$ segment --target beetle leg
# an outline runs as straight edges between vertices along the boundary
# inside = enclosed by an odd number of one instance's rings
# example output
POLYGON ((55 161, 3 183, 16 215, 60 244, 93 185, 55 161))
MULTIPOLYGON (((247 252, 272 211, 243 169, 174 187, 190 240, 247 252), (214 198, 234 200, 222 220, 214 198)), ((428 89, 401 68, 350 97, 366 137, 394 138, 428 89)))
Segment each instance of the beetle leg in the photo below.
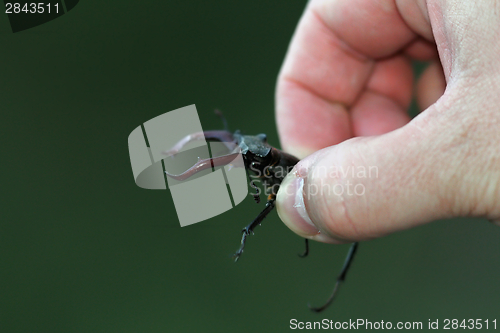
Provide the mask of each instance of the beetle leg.
POLYGON ((308 304, 310 309, 315 312, 320 312, 327 308, 333 301, 335 297, 338 290, 339 286, 345 279, 347 273, 353 260, 355 254, 358 247, 358 242, 354 242, 351 246, 347 255, 342 269, 340 274, 337 279, 332 293, 328 299, 325 304, 319 307, 312 307, 308 304))
POLYGON ((298 254, 300 258, 301 257, 304 258, 308 256, 309 250, 309 243, 307 237, 305 240, 305 250, 302 254, 298 254))
POLYGON ((256 190, 256 193, 252 195, 257 204, 260 203, 260 190, 255 184, 253 179, 250 183, 250 186, 256 190))
POLYGON ((261 223, 264 218, 272 211, 275 206, 275 196, 270 195, 265 207, 263 211, 259 214, 255 220, 243 229, 242 232, 243 233, 241 241, 241 245, 237 252, 233 256, 236 262, 243 252, 245 245, 247 237, 250 233, 254 234, 253 233, 254 228, 261 223))
POLYGON ((233 153, 231 154, 225 155, 218 157, 208 159, 204 159, 200 160, 190 168, 182 173, 177 175, 170 174, 166 170, 165 172, 168 176, 174 179, 179 180, 184 180, 199 172, 207 169, 212 167, 216 167, 226 165, 234 161, 234 159, 240 155, 239 153, 233 153))
POLYGON ((233 151, 236 146, 236 143, 234 139, 233 134, 227 131, 206 131, 204 132, 199 132, 187 135, 179 141, 170 149, 162 152, 164 155, 171 156, 177 154, 185 145, 192 141, 205 139, 208 140, 215 140, 223 142, 227 146, 230 151, 233 151))

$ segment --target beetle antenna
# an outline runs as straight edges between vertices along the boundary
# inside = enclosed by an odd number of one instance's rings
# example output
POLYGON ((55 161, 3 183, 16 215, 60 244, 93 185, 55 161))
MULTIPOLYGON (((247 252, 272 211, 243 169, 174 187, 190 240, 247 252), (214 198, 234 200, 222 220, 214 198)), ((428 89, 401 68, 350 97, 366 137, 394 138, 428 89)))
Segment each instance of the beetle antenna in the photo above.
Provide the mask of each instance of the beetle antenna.
POLYGON ((340 285, 345 279, 347 272, 349 269, 352 262, 358 246, 358 242, 354 242, 351 246, 345 260, 344 265, 342 269, 340 274, 337 279, 332 293, 328 299, 325 304, 319 307, 312 307, 309 303, 308 306, 313 312, 320 312, 327 308, 331 304, 335 298, 340 285))
POLYGON ((222 122, 223 122, 224 130, 229 131, 227 121, 223 114, 219 109, 215 109, 214 112, 217 116, 221 118, 222 122))

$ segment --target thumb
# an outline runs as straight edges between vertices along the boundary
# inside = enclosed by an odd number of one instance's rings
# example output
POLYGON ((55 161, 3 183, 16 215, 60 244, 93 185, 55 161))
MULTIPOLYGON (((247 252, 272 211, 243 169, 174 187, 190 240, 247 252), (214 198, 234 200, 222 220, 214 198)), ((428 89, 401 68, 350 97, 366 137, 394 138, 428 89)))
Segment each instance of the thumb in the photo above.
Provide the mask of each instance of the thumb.
POLYGON ((356 241, 379 237, 393 232, 456 214, 454 195, 458 192, 452 188, 461 162, 451 156, 455 153, 450 142, 450 152, 446 153, 446 143, 439 140, 436 135, 430 135, 418 128, 412 122, 397 130, 377 137, 354 138, 337 145, 323 149, 300 161, 284 180, 277 194, 277 208, 279 216, 290 229, 301 236, 322 242, 335 243, 356 241), (442 155, 451 154, 449 158, 442 155))

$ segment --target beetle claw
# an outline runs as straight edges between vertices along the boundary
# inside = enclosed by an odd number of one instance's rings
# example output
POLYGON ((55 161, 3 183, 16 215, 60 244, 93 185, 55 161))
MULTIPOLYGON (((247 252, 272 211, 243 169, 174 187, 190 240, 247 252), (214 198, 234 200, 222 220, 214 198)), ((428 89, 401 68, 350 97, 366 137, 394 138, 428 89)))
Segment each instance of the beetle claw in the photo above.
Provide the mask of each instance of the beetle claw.
POLYGON ((234 254, 233 255, 234 261, 237 262, 241 255, 243 251, 241 250, 242 251, 238 251, 234 254))
POLYGON ((203 132, 199 132, 190 134, 184 137, 176 143, 173 147, 168 150, 162 152, 164 155, 171 156, 176 154, 185 146, 190 142, 200 140, 216 140, 222 142, 227 146, 229 150, 234 150, 236 143, 233 134, 227 131, 207 131, 203 132))
POLYGON ((223 166, 232 161, 239 156, 239 153, 233 153, 231 154, 225 155, 209 159, 200 159, 190 168, 182 173, 177 175, 169 173, 170 172, 165 171, 166 175, 170 177, 177 180, 183 180, 187 179, 195 174, 199 172, 207 169, 212 168, 212 166, 216 167, 223 166))

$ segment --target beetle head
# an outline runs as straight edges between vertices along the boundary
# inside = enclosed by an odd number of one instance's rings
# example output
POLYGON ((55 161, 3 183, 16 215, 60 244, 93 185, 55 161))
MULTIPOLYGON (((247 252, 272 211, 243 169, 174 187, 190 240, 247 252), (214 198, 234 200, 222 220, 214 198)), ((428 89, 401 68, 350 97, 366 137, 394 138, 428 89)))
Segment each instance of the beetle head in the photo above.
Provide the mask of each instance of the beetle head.
POLYGON ((245 160, 248 164, 251 163, 259 164, 264 166, 268 165, 271 157, 270 155, 271 147, 267 143, 267 136, 264 134, 259 134, 254 136, 248 135, 241 135, 240 133, 236 133, 235 138, 236 138, 242 154, 245 160))
POLYGON ((237 138, 238 144, 240 148, 243 155, 247 155, 247 154, 258 157, 264 157, 268 155, 271 149, 271 148, 267 143, 267 138, 265 134, 259 134, 255 136, 245 135, 239 135, 237 138))

